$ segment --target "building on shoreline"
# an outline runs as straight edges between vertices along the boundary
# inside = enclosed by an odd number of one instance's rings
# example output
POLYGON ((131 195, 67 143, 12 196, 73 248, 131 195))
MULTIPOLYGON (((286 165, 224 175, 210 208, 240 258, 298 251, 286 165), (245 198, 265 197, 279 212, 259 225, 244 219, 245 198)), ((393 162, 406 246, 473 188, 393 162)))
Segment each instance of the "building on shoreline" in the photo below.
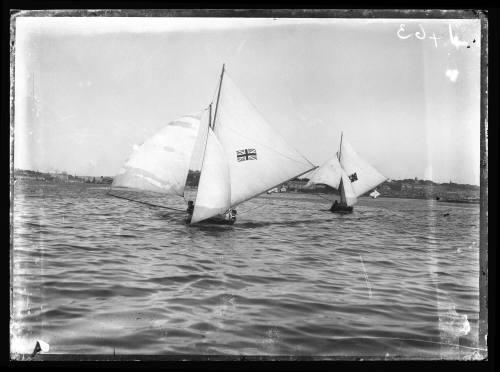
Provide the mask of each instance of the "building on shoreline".
POLYGON ((406 180, 393 180, 384 182, 378 189, 382 197, 395 197, 406 198, 429 199, 434 199, 440 201, 467 201, 465 202, 479 201, 479 186, 463 184, 458 184, 451 182, 438 184, 428 180, 404 179, 406 180))

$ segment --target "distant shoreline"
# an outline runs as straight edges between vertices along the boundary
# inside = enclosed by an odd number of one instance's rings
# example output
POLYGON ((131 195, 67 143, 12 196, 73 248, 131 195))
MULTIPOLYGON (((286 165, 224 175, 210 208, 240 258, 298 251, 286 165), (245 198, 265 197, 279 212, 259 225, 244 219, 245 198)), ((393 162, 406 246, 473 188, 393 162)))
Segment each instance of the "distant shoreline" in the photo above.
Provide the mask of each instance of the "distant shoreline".
MULTIPOLYGON (((409 199, 430 200, 438 201, 436 202, 441 203, 452 203, 473 204, 478 204, 480 203, 480 199, 469 199, 471 200, 463 199, 449 199, 441 200, 443 199, 435 200, 437 199, 431 197, 427 198, 420 197, 404 196, 397 196, 385 195, 381 198, 388 198, 409 199)), ((363 196, 363 198, 371 198, 368 196, 363 196)), ((382 197, 380 195, 377 199, 382 197)))
MULTIPOLYGON (((382 195, 376 198, 381 199, 387 198, 394 199, 403 199, 426 200, 433 200, 439 203, 449 203, 472 204, 479 204, 481 199, 443 199, 437 200, 431 197, 427 198, 423 197, 413 197, 410 195, 382 195)), ((108 183, 98 183, 74 181, 46 180, 22 179, 18 179, 15 185, 19 184, 32 185, 89 185, 89 186, 98 184, 105 185, 108 183)), ((275 197, 275 194, 280 195, 303 195, 303 196, 319 194, 324 195, 337 195, 332 193, 314 192, 289 191, 285 192, 279 192, 268 194, 264 193, 259 196, 265 196, 269 198, 275 197)), ((365 198, 372 199, 368 196, 361 196, 360 198, 365 199, 365 198)))
MULTIPOLYGON (((435 200, 440 203, 451 203, 474 204, 480 203, 479 192, 479 186, 466 184, 446 183, 438 184, 428 180, 407 179, 403 180, 387 180, 376 188, 380 194, 379 198, 417 199, 426 200, 435 200)), ((13 176, 14 185, 18 182, 32 184, 92 184, 111 185, 113 181, 113 177, 103 176, 98 177, 70 175, 65 172, 59 173, 49 173, 27 170, 15 169, 13 176)), ((275 193, 284 194, 299 194, 306 195, 311 194, 334 195, 338 195, 337 190, 325 185, 315 185, 312 187, 306 187, 307 179, 296 179, 287 182, 273 189, 273 192, 267 195, 271 195, 275 193)), ((198 176, 195 171, 189 176, 188 174, 187 188, 195 187, 198 176)), ((371 190, 361 196, 366 198, 371 190)))
MULTIPOLYGON (((400 199, 423 200, 433 200, 439 203, 450 203, 473 204, 479 204, 480 200, 473 199, 469 200, 463 199, 458 199, 436 200, 435 198, 431 198, 415 197, 403 195, 399 196, 391 195, 387 195, 383 196, 380 196, 375 199, 400 199)), ((308 192, 297 192, 294 191, 290 192, 284 192, 267 194, 265 193, 259 196, 265 196, 268 198, 277 198, 273 195, 299 195, 303 196, 312 195, 317 195, 319 194, 323 196, 330 195, 336 195, 329 193, 322 193, 318 192, 314 193, 308 192)), ((362 196, 357 199, 373 199, 369 196, 362 196)))

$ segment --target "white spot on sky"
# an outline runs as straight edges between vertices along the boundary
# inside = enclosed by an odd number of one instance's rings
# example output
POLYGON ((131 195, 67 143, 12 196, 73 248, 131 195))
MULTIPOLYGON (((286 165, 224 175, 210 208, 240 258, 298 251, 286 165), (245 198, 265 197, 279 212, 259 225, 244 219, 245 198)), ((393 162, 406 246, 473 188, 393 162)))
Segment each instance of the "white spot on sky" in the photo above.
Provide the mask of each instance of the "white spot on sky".
POLYGON ((89 87, 94 84, 90 81, 80 81, 79 80, 78 85, 80 88, 85 87, 89 87))
POLYGON ((456 81, 458 77, 459 71, 455 69, 447 69, 445 75, 451 80, 449 81, 454 82, 456 81))

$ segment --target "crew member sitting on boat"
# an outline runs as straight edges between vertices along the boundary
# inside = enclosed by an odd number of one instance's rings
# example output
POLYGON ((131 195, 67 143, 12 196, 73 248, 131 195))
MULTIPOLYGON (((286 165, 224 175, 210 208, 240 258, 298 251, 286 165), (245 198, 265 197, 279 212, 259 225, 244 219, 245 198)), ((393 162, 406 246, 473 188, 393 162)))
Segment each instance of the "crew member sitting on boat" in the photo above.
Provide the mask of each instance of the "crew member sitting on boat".
POLYGON ((213 217, 206 220, 205 221, 210 223, 226 225, 231 225, 235 223, 237 211, 234 209, 229 209, 226 213, 219 215, 217 215, 213 217))
MULTIPOLYGON (((237 211, 234 209, 230 209, 226 214, 220 215, 215 216, 204 221, 209 223, 222 224, 229 224, 231 225, 235 223, 237 211)), ((186 212, 185 223, 190 224, 192 217, 194 209, 194 205, 193 201, 188 201, 188 206, 186 212)))

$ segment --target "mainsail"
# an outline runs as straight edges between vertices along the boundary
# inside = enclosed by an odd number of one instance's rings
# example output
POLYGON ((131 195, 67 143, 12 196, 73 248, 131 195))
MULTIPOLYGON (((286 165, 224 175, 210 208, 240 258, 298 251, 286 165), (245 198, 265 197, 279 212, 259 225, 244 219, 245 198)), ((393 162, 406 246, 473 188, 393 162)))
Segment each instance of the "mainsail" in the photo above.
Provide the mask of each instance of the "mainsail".
POLYGON ((240 91, 228 75, 226 74, 221 82, 218 101, 213 124, 214 131, 225 153, 229 167, 231 196, 230 202, 231 206, 235 206, 280 184, 314 169, 314 165, 284 141, 269 125, 256 109, 240 91))
POLYGON ((187 115, 169 123, 161 130, 135 149, 123 167, 113 180, 112 187, 124 187, 147 191, 152 191, 167 194, 183 196, 184 188, 196 136, 200 123, 200 115, 187 115))
POLYGON ((377 186, 386 180, 386 177, 384 176, 357 154, 347 140, 343 139, 341 143, 340 154, 340 164, 342 168, 347 174, 356 197, 358 197, 377 186))

